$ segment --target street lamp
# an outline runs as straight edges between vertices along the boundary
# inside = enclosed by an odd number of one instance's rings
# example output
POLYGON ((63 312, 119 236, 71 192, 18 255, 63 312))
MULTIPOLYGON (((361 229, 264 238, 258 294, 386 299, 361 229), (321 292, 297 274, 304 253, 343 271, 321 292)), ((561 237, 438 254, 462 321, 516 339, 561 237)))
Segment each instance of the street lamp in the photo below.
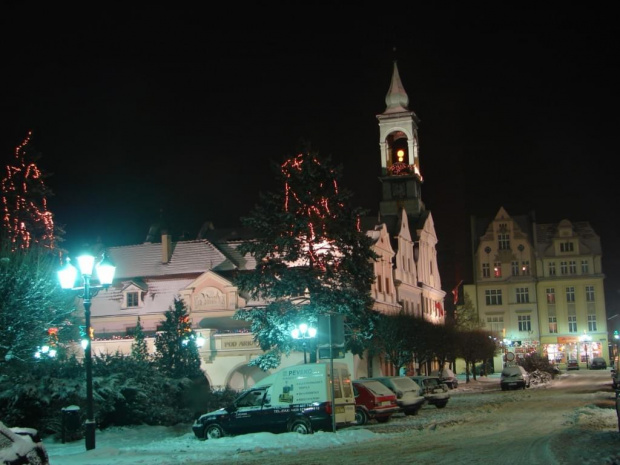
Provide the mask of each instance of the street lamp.
POLYGON ((307 362, 306 351, 306 340, 316 337, 317 332, 317 328, 309 327, 307 324, 303 323, 291 331, 291 334, 294 339, 301 339, 303 342, 302 346, 303 348, 304 360, 304 364, 308 363, 307 362))
POLYGON ((93 403, 91 344, 93 336, 90 320, 91 299, 97 294, 100 289, 107 289, 113 280, 116 267, 110 263, 104 255, 99 263, 95 267, 95 256, 85 253, 77 258, 80 273, 83 281, 83 286, 74 286, 78 275, 78 269, 72 265, 68 258, 66 265, 58 273, 59 280, 62 288, 67 289, 83 291, 82 296, 85 312, 86 339, 84 344, 86 376, 87 412, 87 418, 85 424, 85 440, 86 450, 95 449, 95 425, 93 403), (95 268, 99 282, 99 285, 91 285, 92 272, 95 268))
POLYGON ((589 369, 588 358, 588 344, 591 340, 591 336, 587 334, 584 334, 579 337, 579 340, 584 344, 584 348, 586 361, 586 369, 589 369))

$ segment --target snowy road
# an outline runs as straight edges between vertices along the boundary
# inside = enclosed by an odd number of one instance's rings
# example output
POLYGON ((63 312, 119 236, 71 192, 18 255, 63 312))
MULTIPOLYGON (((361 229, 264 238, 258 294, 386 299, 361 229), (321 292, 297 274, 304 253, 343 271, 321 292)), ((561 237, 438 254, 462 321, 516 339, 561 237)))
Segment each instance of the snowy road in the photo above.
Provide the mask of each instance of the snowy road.
POLYGON ((443 411, 426 405, 416 417, 397 416, 385 425, 368 425, 363 427, 377 433, 386 433, 385 437, 365 443, 281 454, 249 453, 247 457, 234 456, 224 461, 208 461, 213 464, 251 464, 255 463, 312 465, 373 463, 378 464, 475 464, 488 463, 541 465, 568 464, 605 464, 620 463, 620 433, 614 428, 617 424, 609 371, 581 371, 563 375, 548 386, 505 392, 499 391, 499 380, 489 381, 486 389, 468 391, 467 384, 452 393, 452 398, 443 411), (606 409, 603 422, 600 416, 600 409, 606 409))

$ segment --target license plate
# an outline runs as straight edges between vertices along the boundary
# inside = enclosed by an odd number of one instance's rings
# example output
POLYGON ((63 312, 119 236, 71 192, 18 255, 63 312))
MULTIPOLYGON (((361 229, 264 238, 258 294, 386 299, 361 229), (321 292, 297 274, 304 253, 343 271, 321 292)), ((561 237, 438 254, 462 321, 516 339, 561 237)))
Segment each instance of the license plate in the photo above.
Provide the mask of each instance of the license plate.
POLYGON ((345 412, 345 407, 343 406, 336 406, 335 411, 336 414, 344 414, 345 412))
POLYGON ((388 401, 384 401, 379 404, 381 406, 388 406, 392 404, 392 402, 388 401))

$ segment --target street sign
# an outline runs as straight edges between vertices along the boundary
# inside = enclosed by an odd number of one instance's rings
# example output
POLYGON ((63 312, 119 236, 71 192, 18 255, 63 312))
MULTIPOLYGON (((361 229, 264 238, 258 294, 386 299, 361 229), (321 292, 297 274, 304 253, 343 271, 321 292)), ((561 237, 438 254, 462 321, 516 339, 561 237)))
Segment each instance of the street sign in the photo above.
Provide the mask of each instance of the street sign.
POLYGON ((515 354, 512 352, 507 352, 505 355, 506 361, 514 361, 515 357, 515 354))

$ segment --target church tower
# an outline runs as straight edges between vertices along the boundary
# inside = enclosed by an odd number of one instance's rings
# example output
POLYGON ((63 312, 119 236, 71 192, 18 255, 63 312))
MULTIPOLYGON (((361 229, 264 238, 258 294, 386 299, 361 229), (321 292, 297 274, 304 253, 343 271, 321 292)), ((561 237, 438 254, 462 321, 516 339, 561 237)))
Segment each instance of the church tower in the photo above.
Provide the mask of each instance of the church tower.
POLYGON ((386 110, 377 116, 379 123, 380 135, 381 173, 382 193, 379 210, 382 216, 398 215, 404 207, 409 216, 416 218, 425 210, 421 197, 421 185, 423 181, 420 170, 418 135, 418 125, 419 120, 415 113, 409 109, 409 99, 401 81, 396 61, 394 61, 391 83, 385 99, 386 105, 386 110))

